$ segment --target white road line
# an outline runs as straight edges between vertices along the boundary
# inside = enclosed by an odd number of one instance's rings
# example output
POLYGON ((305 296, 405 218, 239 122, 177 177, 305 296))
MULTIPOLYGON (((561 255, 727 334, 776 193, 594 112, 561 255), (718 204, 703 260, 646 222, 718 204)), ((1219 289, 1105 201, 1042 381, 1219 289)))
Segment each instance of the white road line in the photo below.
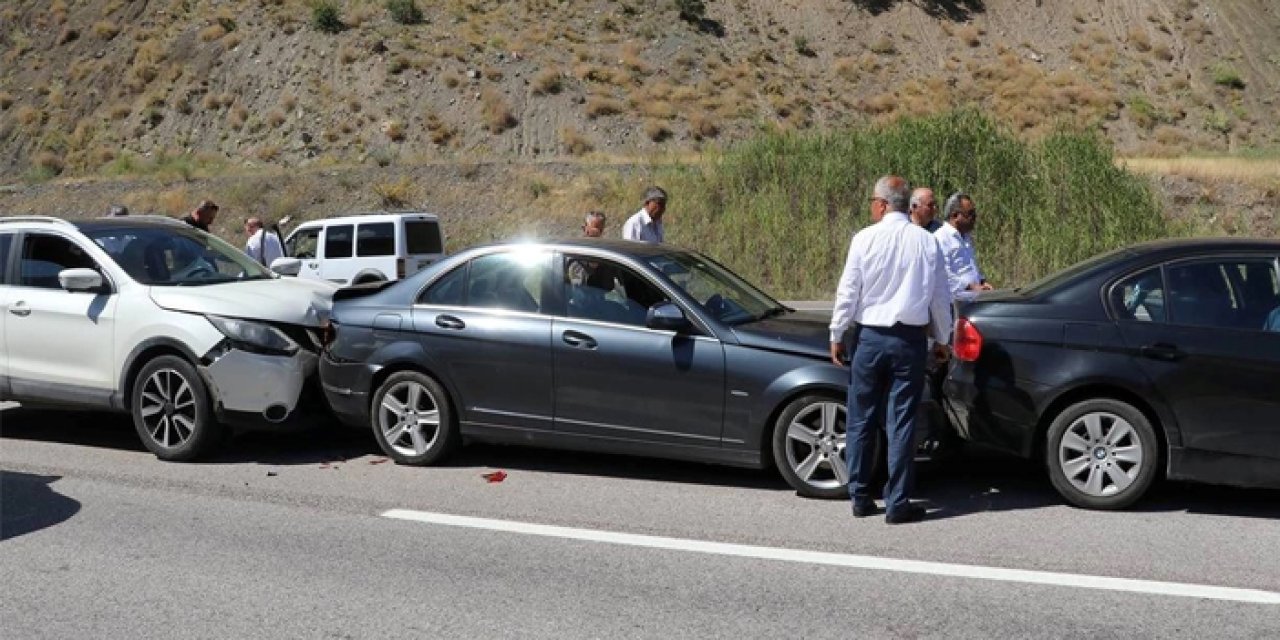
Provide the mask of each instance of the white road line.
POLYGON ((583 541, 781 561, 952 577, 1172 596, 1199 598, 1261 604, 1280 604, 1280 593, 1251 589, 1014 569, 886 558, 870 556, 757 546, 566 527, 408 510, 395 509, 383 512, 382 517, 432 524, 583 541))

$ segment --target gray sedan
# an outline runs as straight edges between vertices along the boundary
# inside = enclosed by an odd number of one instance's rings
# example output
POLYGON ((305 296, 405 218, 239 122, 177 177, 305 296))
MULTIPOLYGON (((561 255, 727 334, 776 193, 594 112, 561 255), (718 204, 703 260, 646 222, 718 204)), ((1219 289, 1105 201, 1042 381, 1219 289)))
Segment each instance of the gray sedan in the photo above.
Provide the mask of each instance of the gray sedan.
POLYGON ((848 370, 829 362, 827 318, 794 312, 711 259, 694 252, 641 243, 579 240, 490 246, 459 253, 402 282, 342 289, 335 298, 332 333, 320 366, 329 403, 345 422, 371 429, 383 451, 399 463, 426 465, 440 460, 465 439, 691 460, 758 468, 774 465, 802 496, 836 497, 846 494, 845 431, 848 370))

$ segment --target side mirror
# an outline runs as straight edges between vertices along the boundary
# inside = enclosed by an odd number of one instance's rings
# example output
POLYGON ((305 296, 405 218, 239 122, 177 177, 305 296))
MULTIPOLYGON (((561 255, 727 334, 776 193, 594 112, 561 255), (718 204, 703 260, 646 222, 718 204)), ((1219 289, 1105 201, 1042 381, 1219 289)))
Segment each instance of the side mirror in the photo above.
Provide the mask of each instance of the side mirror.
POLYGON ((74 268, 60 271, 58 277, 61 287, 68 292, 88 292, 97 293, 102 291, 104 283, 102 275, 94 269, 84 268, 74 268))
POLYGON ((679 331, 689 328, 690 324, 683 311, 676 304, 669 302, 662 302, 654 305, 649 308, 646 315, 646 327, 651 329, 679 331))
POLYGON ((281 257, 273 260, 270 266, 271 271, 283 276, 296 276, 301 272, 302 263, 300 259, 287 257, 281 257))

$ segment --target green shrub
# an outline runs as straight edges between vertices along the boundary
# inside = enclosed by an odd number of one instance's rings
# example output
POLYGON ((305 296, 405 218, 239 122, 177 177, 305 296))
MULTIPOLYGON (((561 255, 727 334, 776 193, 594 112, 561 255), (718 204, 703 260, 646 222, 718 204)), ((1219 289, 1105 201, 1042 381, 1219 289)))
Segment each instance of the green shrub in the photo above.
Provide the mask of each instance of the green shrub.
POLYGON ((312 0, 311 4, 312 20, 312 26, 317 30, 325 33, 336 34, 344 30, 346 26, 341 18, 338 4, 333 0, 312 0))
MULTIPOLYGON (((940 202, 956 189, 971 193, 981 214, 976 235, 980 263, 990 279, 999 286, 1018 286, 1105 250, 1162 235, 1167 230, 1156 198, 1145 180, 1116 167, 1111 148, 1099 135, 1063 131, 1030 145, 979 112, 963 110, 925 118, 903 119, 889 126, 814 133, 768 133, 710 156, 704 163, 659 169, 654 179, 672 194, 669 238, 678 245, 699 248, 782 298, 827 298, 832 295, 853 232, 867 223, 869 195, 876 178, 889 173, 903 175, 915 185, 933 187, 940 202)), ((620 189, 617 201, 606 204, 621 211, 635 194, 620 189)))
POLYGON ((1246 84, 1237 71, 1228 65, 1224 64, 1219 64, 1213 68, 1212 73, 1215 84, 1225 87, 1235 89, 1244 89, 1246 84))
POLYGON ((422 11, 417 6, 415 0, 387 0, 386 7, 392 18, 396 22, 407 25, 414 25, 422 23, 424 18, 422 11))

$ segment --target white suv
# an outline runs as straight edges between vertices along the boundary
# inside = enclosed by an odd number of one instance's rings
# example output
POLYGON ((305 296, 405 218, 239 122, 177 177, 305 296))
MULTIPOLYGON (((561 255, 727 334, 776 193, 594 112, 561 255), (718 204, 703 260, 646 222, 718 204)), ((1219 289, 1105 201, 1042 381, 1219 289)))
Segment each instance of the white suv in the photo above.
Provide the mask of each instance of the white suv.
POLYGON ((302 278, 325 280, 342 286, 400 279, 416 273, 444 256, 444 241, 437 215, 427 213, 373 213, 311 221, 301 225, 291 233, 284 243, 287 255, 300 261, 298 276, 302 278))
POLYGON ((306 387, 313 385, 322 328, 327 325, 334 285, 278 277, 224 241, 171 218, 133 215, 74 223, 54 218, 0 218, 0 399, 29 404, 128 411, 144 444, 162 460, 188 460, 211 450, 224 427, 279 425, 294 415, 306 387))

